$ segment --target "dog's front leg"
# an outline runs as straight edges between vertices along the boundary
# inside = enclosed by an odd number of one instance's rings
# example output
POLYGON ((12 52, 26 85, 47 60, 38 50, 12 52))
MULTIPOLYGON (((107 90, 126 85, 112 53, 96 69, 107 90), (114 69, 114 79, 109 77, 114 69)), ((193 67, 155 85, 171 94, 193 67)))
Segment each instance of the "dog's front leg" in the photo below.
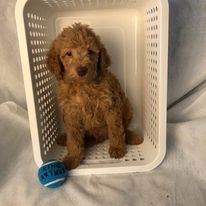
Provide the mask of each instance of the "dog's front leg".
POLYGON ((125 133, 122 121, 122 115, 120 111, 112 110, 111 110, 107 112, 105 117, 107 124, 110 143, 109 151, 110 157, 115 158, 122 158, 125 154, 125 133))
POLYGON ((74 117, 70 114, 69 116, 65 118, 65 124, 67 136, 66 147, 67 145, 68 152, 63 161, 63 162, 67 169, 73 169, 77 167, 80 163, 83 157, 84 147, 83 148, 84 143, 84 139, 85 131, 82 122, 80 118, 79 119, 77 114, 76 113, 74 117))

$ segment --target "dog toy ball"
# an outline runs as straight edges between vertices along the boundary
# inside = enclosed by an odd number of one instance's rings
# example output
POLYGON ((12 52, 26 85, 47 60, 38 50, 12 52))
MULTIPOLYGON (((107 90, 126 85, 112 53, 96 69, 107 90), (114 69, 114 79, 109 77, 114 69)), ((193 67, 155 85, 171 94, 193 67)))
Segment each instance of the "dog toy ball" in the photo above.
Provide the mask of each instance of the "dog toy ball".
POLYGON ((42 164, 38 172, 38 176, 40 183, 46 187, 50 188, 54 188, 58 187, 64 183, 66 179, 67 175, 67 171, 63 163, 60 162, 56 160, 49 160, 42 164))

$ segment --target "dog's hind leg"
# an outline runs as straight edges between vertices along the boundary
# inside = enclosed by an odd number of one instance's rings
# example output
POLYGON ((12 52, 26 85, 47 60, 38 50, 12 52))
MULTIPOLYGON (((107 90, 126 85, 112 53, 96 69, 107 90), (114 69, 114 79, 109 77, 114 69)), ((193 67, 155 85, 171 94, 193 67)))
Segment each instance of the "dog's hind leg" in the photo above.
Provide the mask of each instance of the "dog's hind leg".
POLYGON ((66 146, 67 135, 65 134, 66 133, 62 134, 58 136, 56 141, 58 145, 62 146, 66 146))
POLYGON ((137 145, 142 144, 144 140, 142 136, 135 133, 134 132, 127 129, 125 132, 125 136, 126 136, 125 140, 126 144, 133 145, 137 145))
POLYGON ((129 99, 126 99, 124 109, 123 123, 125 130, 125 140, 126 144, 133 145, 137 145, 143 143, 144 140, 142 136, 137 134, 132 131, 131 131, 128 129, 129 125, 131 122, 133 114, 132 113, 132 109, 130 104, 128 100, 129 99))

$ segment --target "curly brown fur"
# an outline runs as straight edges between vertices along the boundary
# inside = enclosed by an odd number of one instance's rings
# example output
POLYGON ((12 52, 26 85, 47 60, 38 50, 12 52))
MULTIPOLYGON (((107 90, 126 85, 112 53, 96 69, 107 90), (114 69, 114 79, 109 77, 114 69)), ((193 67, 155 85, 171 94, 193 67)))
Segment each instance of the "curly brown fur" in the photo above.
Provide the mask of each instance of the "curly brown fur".
POLYGON ((108 137, 110 141, 109 153, 112 158, 122 158, 125 154, 125 141, 130 144, 139 144, 143 142, 142 138, 127 130, 132 117, 132 110, 128 100, 125 96, 116 77, 107 69, 111 64, 110 58, 104 46, 101 42, 99 37, 86 25, 76 23, 70 27, 66 28, 57 38, 53 43, 48 54, 47 64, 49 69, 54 73, 58 82, 58 94, 59 104, 63 112, 66 132, 66 137, 63 138, 61 144, 65 144, 66 138, 66 145, 68 149, 68 153, 64 159, 64 163, 68 169, 73 169, 79 165, 84 155, 85 140, 94 139, 96 143, 102 141, 108 137), (128 140, 125 140, 125 134, 128 136, 128 140))

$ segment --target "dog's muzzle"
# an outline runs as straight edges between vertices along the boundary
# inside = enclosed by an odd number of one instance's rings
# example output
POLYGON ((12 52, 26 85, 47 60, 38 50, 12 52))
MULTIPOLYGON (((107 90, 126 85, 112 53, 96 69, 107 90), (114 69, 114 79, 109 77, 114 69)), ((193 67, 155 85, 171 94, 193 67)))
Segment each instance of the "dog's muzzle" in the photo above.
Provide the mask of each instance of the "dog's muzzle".
POLYGON ((78 67, 77 70, 78 75, 82 77, 86 75, 88 71, 88 68, 86 67, 78 67))

